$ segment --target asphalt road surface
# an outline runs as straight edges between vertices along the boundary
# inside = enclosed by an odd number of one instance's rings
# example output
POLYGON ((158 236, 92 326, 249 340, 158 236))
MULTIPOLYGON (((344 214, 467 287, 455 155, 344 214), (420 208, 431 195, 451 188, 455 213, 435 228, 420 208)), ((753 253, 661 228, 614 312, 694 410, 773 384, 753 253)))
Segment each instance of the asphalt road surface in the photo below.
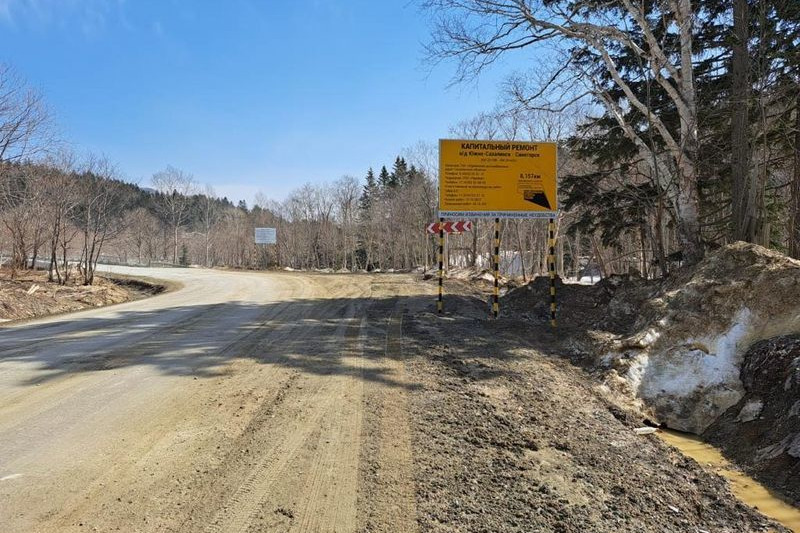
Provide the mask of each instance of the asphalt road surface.
MULTIPOLYGON (((181 282, 179 290, 138 301, 0 328, 0 528, 4 533, 91 531, 206 531, 213 532, 282 531, 357 531, 367 495, 359 494, 359 467, 367 394, 391 390, 392 405, 400 405, 405 385, 402 365, 390 356, 402 308, 429 300, 426 287, 403 276, 238 273, 191 269, 127 269, 111 266, 112 271, 181 282)), ((373 443, 370 448, 380 450, 385 475, 391 478, 392 493, 369 499, 369 513, 379 513, 399 531, 415 529, 406 410, 395 406, 378 438, 391 439, 391 446, 373 443)))

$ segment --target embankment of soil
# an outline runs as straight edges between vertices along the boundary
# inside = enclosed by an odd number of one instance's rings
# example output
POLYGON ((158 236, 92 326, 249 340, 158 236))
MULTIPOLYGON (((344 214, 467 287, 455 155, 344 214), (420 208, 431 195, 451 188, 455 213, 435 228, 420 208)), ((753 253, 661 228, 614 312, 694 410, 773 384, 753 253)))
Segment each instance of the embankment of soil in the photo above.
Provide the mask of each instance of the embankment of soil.
POLYGON ((603 386, 555 354, 563 353, 547 324, 533 325, 511 317, 496 321, 461 315, 461 308, 451 304, 454 313, 441 317, 432 312, 407 315, 403 323, 403 353, 407 361, 407 379, 416 386, 409 391, 417 496, 417 516, 421 530, 433 532, 468 531, 517 532, 543 531, 570 533, 729 531, 744 532, 786 531, 734 499, 723 480, 661 442, 655 435, 638 435, 633 429, 642 423, 639 415, 607 401, 603 386))
MULTIPOLYGON (((800 263, 781 254, 755 245, 739 242, 714 250, 698 265, 678 271, 666 280, 657 282, 625 277, 610 278, 592 287, 560 285, 557 291, 560 301, 560 323, 570 334, 573 350, 587 356, 590 365, 604 370, 608 386, 637 398, 641 409, 648 410, 653 418, 675 429, 700 434, 728 409, 740 401, 746 393, 739 375, 745 351, 756 342, 776 336, 800 332, 800 263)), ((524 314, 526 308, 536 321, 546 316, 545 280, 535 280, 531 284, 511 292, 506 299, 507 306, 524 314)))
POLYGON ((117 304, 146 297, 163 292, 168 286, 159 283, 122 276, 107 277, 97 276, 93 285, 89 286, 82 285, 78 280, 73 280, 64 285, 47 281, 47 272, 38 271, 19 273, 12 281, 8 272, 0 271, 0 323, 6 323, 77 311, 88 308, 117 304))
MULTIPOLYGON (((674 429, 698 434, 718 447, 752 476, 794 501, 800 501, 800 343, 800 262, 773 251, 740 241, 711 252, 699 265, 677 271, 665 281, 646 281, 636 277, 620 276, 608 278, 593 286, 556 284, 559 303, 558 342, 565 353, 604 382, 611 396, 622 405, 632 406, 646 417, 674 429)), ((548 279, 542 277, 508 294, 501 307, 540 326, 548 322, 548 279)))

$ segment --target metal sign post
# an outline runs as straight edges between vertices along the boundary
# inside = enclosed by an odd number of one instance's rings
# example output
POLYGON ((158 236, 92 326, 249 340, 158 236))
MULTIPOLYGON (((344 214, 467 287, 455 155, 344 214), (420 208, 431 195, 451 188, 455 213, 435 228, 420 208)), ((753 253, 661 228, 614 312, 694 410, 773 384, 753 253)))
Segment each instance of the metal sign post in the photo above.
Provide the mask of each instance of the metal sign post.
POLYGON ((437 310, 439 314, 443 314, 443 277, 444 273, 443 268, 444 242, 444 219, 440 217, 439 224, 439 237, 438 260, 438 293, 437 310))
POLYGON ((495 319, 499 318, 499 258, 500 236, 500 219, 495 217, 494 236, 494 289, 492 311, 495 319))
POLYGON ((555 252, 556 239, 555 234, 555 219, 549 218, 548 231, 549 236, 548 243, 549 248, 548 261, 548 266, 550 281, 550 325, 555 328, 557 326, 556 317, 556 275, 555 252))
POLYGON ((438 278, 439 286, 438 291, 437 310, 440 315, 443 311, 443 286, 444 262, 445 236, 452 234, 460 234, 468 231, 472 231, 473 226, 471 221, 451 221, 445 222, 444 218, 440 218, 438 222, 431 223, 425 228, 428 234, 439 234, 438 260, 439 266, 438 278))

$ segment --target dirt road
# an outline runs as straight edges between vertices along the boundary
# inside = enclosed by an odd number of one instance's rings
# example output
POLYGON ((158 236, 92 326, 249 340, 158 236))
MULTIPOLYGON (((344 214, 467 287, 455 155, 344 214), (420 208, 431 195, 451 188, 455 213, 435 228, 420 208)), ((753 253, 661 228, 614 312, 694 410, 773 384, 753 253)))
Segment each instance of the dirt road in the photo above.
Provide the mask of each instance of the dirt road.
POLYGON ((653 437, 634 436, 631 428, 641 422, 606 402, 589 376, 555 357, 556 345, 521 321, 487 321, 481 299, 447 300, 461 315, 431 315, 433 286, 409 275, 336 275, 243 273, 156 269, 136 272, 184 284, 180 290, 139 301, 0 329, 0 530, 4 532, 229 532, 600 531, 765 531, 773 525, 733 499, 722 482, 653 437))
MULTIPOLYGON (((181 290, 141 301, 0 329, 0 529, 5 532, 38 531, 354 531, 359 527, 357 509, 360 448, 365 394, 386 387, 402 392, 404 385, 397 361, 385 360, 389 320, 398 314, 396 295, 412 296, 404 279, 322 275, 221 273, 208 270, 150 270, 137 273, 183 283, 181 290)), ((397 462, 397 480, 410 479, 404 449, 392 449, 385 461, 397 462)), ((397 485, 397 496, 413 503, 412 486, 397 485)))

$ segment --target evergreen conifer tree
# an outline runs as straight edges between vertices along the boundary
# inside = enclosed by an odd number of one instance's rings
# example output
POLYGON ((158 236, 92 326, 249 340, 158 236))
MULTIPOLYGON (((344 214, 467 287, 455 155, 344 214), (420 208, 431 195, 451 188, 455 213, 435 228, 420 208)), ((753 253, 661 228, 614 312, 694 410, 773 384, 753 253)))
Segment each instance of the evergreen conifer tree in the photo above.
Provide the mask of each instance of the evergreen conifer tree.
POLYGON ((378 188, 372 167, 367 172, 365 185, 363 187, 361 196, 359 200, 359 208, 364 212, 368 212, 377 193, 378 188))
POLYGON ((393 166, 393 170, 391 174, 389 183, 390 187, 394 188, 405 185, 408 177, 408 171, 407 164, 402 157, 398 156, 395 161, 393 166))
POLYGON ((388 171, 385 166, 382 166, 381 170, 379 174, 378 182, 381 189, 384 190, 391 187, 391 177, 388 171))

